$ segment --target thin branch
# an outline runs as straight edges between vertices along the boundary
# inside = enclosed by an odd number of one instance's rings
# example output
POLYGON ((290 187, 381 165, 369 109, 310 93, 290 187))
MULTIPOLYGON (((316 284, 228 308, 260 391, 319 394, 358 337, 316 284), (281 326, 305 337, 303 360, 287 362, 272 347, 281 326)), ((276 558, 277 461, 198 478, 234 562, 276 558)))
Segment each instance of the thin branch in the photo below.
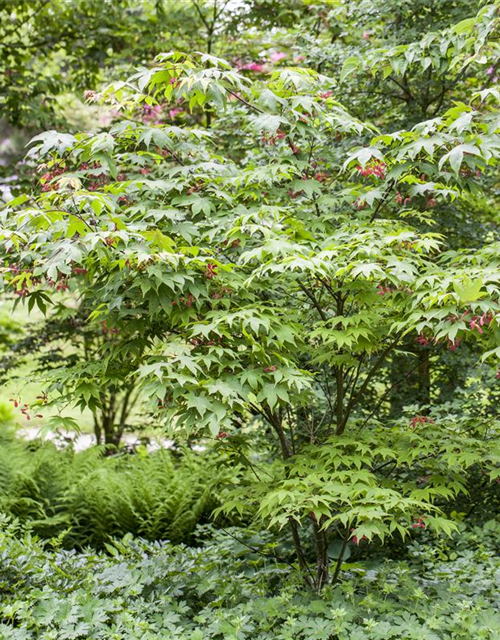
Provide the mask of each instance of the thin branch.
POLYGON ((261 114, 265 114, 265 111, 247 101, 236 93, 226 87, 224 87, 227 92, 234 97, 239 101, 255 111, 261 114))
POLYGON ((259 549, 250 545, 228 531, 223 527, 219 526, 220 529, 227 535, 253 552, 258 554, 264 557, 271 557, 291 567, 295 572, 296 566, 292 563, 282 558, 273 552, 266 553, 259 549))
POLYGON ((191 0, 191 1, 195 8, 203 24, 207 30, 208 32, 210 29, 210 27, 201 9, 198 4, 197 0, 191 0))
POLYGON ((322 319, 325 323, 328 319, 326 315, 313 294, 301 283, 297 282, 299 287, 306 295, 311 301, 322 319))
POLYGON ((349 537, 347 532, 346 536, 343 542, 337 563, 336 564, 334 572, 332 578, 332 584, 335 585, 338 579, 343 561, 344 556, 348 541, 349 537))
POLYGON ((370 222, 373 222, 382 208, 384 207, 388 200, 391 193, 393 187, 396 181, 392 179, 388 184, 385 192, 383 196, 378 203, 376 208, 370 219, 370 222))
POLYGON ((337 430, 337 434, 340 435, 344 432, 349 416, 361 395, 364 393, 375 374, 380 368, 384 362, 387 356, 397 345, 402 335, 401 331, 396 337, 384 350, 376 361, 374 365, 367 375, 357 393, 355 393, 355 388, 354 386, 348 403, 346 409, 343 421, 339 426, 337 430))
POLYGON ((10 43, 6 43, 5 40, 6 38, 15 33, 22 27, 28 23, 40 13, 52 0, 44 0, 34 11, 33 13, 28 16, 22 21, 14 25, 13 28, 2 35, 3 43, 0 43, 0 48, 6 47, 10 47, 11 45, 10 43))
POLYGON ((410 90, 409 87, 402 82, 398 81, 392 74, 387 78, 390 80, 400 88, 404 93, 407 97, 407 102, 412 101, 415 99, 410 90))
POLYGON ((407 377, 414 371, 419 367, 420 363, 418 363, 404 374, 404 377, 402 377, 389 387, 383 395, 379 402, 363 423, 359 429, 360 431, 365 427, 368 422, 375 414, 377 412, 384 401, 394 388, 401 384, 405 379, 407 377))

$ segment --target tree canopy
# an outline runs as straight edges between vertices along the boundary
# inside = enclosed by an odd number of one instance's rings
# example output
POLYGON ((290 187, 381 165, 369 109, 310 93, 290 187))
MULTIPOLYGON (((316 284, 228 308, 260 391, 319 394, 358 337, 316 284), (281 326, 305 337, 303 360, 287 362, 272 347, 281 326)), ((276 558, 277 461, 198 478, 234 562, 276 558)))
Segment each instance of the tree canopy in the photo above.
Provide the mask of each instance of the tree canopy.
MULTIPOLYGON (((222 454, 252 468, 253 477, 232 491, 219 512, 241 512, 249 506, 270 526, 291 527, 298 562, 307 582, 319 590, 329 578, 328 549, 332 538, 340 540, 342 550, 332 578, 336 581, 347 541, 404 536, 419 526, 449 532, 455 526, 446 513, 445 502, 468 490, 468 470, 478 466, 491 482, 500 476, 496 420, 478 420, 478 409, 459 394, 460 369, 474 370, 462 387, 479 378, 496 385, 500 352, 500 249, 496 203, 500 146, 499 91, 497 85, 499 16, 497 4, 362 1, 206 2, 175 3, 171 13, 163 3, 93 3, 74 0, 57 11, 73 25, 63 36, 51 28, 52 3, 22 4, 8 43, 33 21, 33 47, 48 31, 59 43, 47 62, 62 48, 75 61, 64 80, 74 89, 86 88, 86 101, 108 108, 112 123, 96 132, 47 131, 34 136, 27 156, 38 172, 30 190, 9 202, 0 214, 4 287, 29 307, 50 314, 61 305, 82 309, 85 326, 103 335, 88 359, 50 369, 49 400, 103 411, 103 389, 131 384, 142 389, 150 414, 172 434, 215 440, 222 454), (274 459, 263 473, 247 454, 255 438, 264 439, 274 459), (305 524, 312 526, 316 552, 316 573, 309 575, 303 540, 305 524), (94 47, 80 41, 75 11, 90 25, 98 21, 94 47), (113 81, 104 88, 89 84, 102 76, 113 81), (116 79, 129 65, 138 67, 128 78, 116 79), (114 50, 108 61, 100 58, 104 47, 114 50), (199 19, 197 32, 183 22, 199 19), (119 11, 123 35, 113 24, 119 11), (103 71, 113 61, 113 74, 103 71)), ((19 102, 10 85, 3 97, 15 122, 31 112, 30 100, 19 102)), ((34 96, 53 95, 50 81, 30 86, 34 96)), ((25 70, 29 47, 24 42, 22 58, 7 58, 25 70)), ((492 394, 480 404, 490 414, 492 394)), ((63 416, 53 419, 52 426, 65 425, 63 416)))

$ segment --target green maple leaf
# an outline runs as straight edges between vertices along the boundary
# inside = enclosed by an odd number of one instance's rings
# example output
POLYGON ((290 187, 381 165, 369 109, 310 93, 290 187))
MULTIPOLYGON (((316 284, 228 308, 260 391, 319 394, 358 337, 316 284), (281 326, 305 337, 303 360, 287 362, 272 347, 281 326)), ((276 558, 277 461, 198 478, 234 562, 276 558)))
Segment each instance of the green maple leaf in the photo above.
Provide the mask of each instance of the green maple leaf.
POLYGON ((453 285, 455 291, 458 295, 461 302, 473 302, 479 299, 482 295, 481 290, 483 283, 481 277, 473 281, 467 275, 463 277, 461 284, 455 283, 453 285))

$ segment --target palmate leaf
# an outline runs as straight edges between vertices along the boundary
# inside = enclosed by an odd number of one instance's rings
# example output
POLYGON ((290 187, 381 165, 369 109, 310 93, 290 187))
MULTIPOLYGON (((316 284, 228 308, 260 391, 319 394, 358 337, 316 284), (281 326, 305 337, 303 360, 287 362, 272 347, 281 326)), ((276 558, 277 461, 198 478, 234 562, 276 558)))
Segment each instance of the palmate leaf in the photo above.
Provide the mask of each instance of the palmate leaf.
MULTIPOLYGON (((384 432, 371 418, 392 403, 392 367, 400 357, 439 361, 447 343, 476 340, 492 359, 497 353, 500 306, 499 244, 474 239, 473 249, 446 249, 448 238, 426 231, 443 212, 470 206, 483 181, 471 187, 476 175, 494 168, 500 154, 498 109, 493 94, 485 96, 480 110, 461 102, 406 129, 382 116, 376 120, 388 134, 354 116, 323 88, 337 86, 336 81, 306 69, 274 67, 266 78, 208 56, 171 53, 159 58, 152 69, 141 69, 131 81, 104 92, 125 116, 105 133, 78 135, 72 141, 42 140, 32 155, 48 153, 42 160, 70 177, 44 181, 35 203, 21 200, 0 213, 4 282, 23 300, 51 308, 67 290, 91 309, 87 325, 99 334, 99 344, 89 362, 55 379, 64 398, 97 411, 103 386, 138 378, 151 418, 175 435, 215 438, 222 449, 225 438, 240 438, 247 426, 287 460, 272 477, 245 486, 247 503, 258 503, 260 516, 268 524, 310 523, 313 515, 323 529, 354 530, 370 539, 409 534, 415 517, 429 515, 428 526, 445 531, 435 501, 453 499, 466 487, 457 475, 481 463, 491 472, 494 458, 481 439, 456 438, 423 420, 412 426, 388 422, 384 432), (431 480, 424 488, 414 481, 420 467, 429 465, 431 480), (141 121, 147 106, 162 114, 157 125, 141 121), (185 110, 176 127, 166 123, 170 108, 185 110)), ((447 31, 441 42, 437 34, 383 51, 369 46, 360 63, 347 60, 341 77, 347 87, 362 66, 396 84, 406 102, 406 74, 416 66, 428 73, 442 65, 445 71, 476 53, 476 43, 461 40, 463 34, 474 33, 480 41, 486 13, 456 32, 447 31)), ((228 502, 240 509, 241 495, 228 502)))
POLYGON ((460 302, 464 303, 469 302, 474 302, 482 296, 481 291, 483 287, 483 282, 480 278, 473 281, 469 276, 465 275, 460 283, 454 282, 453 287, 459 298, 460 302))

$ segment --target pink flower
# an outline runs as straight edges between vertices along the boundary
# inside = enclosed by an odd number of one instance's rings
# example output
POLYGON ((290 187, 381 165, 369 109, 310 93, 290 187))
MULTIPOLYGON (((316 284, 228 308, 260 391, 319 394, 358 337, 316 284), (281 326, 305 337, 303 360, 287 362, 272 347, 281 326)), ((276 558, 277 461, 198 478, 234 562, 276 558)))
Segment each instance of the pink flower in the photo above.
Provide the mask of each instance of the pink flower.
POLYGON ((423 346, 427 346, 430 344, 430 340, 423 335, 421 333, 417 338, 417 343, 423 346))
POLYGON ((301 54, 299 54, 294 58, 294 62, 296 63, 300 63, 304 61, 305 60, 305 56, 301 54))
POLYGON ((276 63, 286 58, 287 54, 284 52, 273 52, 275 53, 271 53, 269 57, 271 62, 276 63))
POLYGON ((487 312, 480 316, 472 316, 471 320, 469 321, 469 325, 471 330, 477 330, 480 334, 484 333, 482 328, 484 325, 488 325, 493 321, 494 317, 491 312, 487 312))
POLYGON ((415 428, 419 425, 426 424, 426 423, 430 424, 434 424, 434 420, 433 419, 426 416, 416 416, 410 419, 410 427, 415 428))
POLYGON ((364 209, 367 207, 367 203, 360 200, 360 198, 357 198, 354 204, 355 208, 359 211, 364 209))
POLYGON ((369 40, 371 35, 369 31, 364 31, 362 35, 362 39, 365 40, 369 40))
POLYGON ((170 118, 173 119, 178 115, 182 113, 183 111, 183 109, 179 108, 173 108, 175 109, 170 109, 168 113, 170 118))
POLYGON ((143 113, 142 120, 146 123, 151 122, 154 124, 159 124, 161 121, 162 109, 162 105, 149 106, 151 105, 143 105, 143 113))
POLYGON ((246 64, 239 67, 240 70, 247 70, 257 72, 262 72, 264 69, 264 65, 256 62, 252 62, 246 64))
POLYGON ((426 416, 416 416, 413 418, 411 418, 410 423, 411 428, 414 429, 419 425, 422 424, 434 424, 434 420, 433 419, 426 416))
POLYGON ((314 177, 317 181, 322 182, 328 178, 328 174, 322 171, 319 171, 315 173, 314 177))
POLYGON ((96 92, 92 90, 85 90, 84 93, 84 99, 89 102, 94 102, 98 100, 100 95, 96 92))
POLYGON ((378 285, 377 289, 377 295, 384 296, 393 292, 393 291, 394 290, 389 287, 385 287, 382 285, 378 285))
POLYGON ((492 76, 495 74, 495 67, 493 66, 491 66, 487 69, 486 73, 487 75, 492 76))
POLYGON ((207 267, 205 273, 206 278, 210 279, 211 280, 215 278, 217 274, 217 265, 208 262, 207 267))

